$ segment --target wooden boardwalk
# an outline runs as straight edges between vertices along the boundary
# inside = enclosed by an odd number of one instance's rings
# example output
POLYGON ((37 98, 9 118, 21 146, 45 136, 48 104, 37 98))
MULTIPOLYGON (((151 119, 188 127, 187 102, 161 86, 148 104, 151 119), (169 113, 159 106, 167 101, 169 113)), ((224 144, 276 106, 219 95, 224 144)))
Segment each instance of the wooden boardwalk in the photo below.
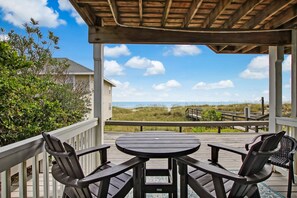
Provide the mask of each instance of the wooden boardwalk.
MULTIPOLYGON (((229 145, 234 147, 243 148, 245 143, 249 142, 257 133, 241 133, 224 133, 220 134, 214 133, 201 134, 197 135, 201 142, 202 143, 200 149, 196 153, 191 155, 191 156, 206 162, 210 155, 210 148, 206 145, 209 143, 221 143, 229 145)), ((132 157, 121 152, 117 150, 114 143, 117 137, 125 134, 123 133, 105 133, 105 144, 112 145, 108 152, 109 160, 116 163, 120 163, 132 157)), ((286 196, 287 188, 287 179, 286 175, 284 176, 279 173, 273 173, 272 177, 269 178, 265 183, 270 186, 270 188, 281 193, 282 195, 286 196)), ((241 160, 239 156, 234 154, 231 154, 227 152, 221 152, 219 160, 225 167, 231 170, 238 170, 241 164, 241 160)), ((161 159, 154 159, 149 161, 147 166, 152 168, 161 167, 166 167, 166 161, 161 159)), ((292 197, 297 197, 297 185, 293 184, 292 197)))

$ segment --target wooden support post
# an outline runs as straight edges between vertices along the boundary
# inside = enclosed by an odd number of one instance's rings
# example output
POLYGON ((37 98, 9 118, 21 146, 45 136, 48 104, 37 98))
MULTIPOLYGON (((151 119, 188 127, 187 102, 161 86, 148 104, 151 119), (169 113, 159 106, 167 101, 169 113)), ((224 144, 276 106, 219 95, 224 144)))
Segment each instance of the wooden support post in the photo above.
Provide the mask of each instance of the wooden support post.
POLYGON ((182 131, 182 127, 180 125, 179 130, 180 134, 182 131))
POLYGON ((219 135, 221 132, 221 127, 219 125, 218 130, 219 135))
MULTIPOLYGON (((104 131, 103 110, 103 84, 104 54, 104 48, 103 44, 93 44, 93 48, 94 68, 94 117, 99 119, 98 120, 98 124, 95 128, 95 147, 104 143, 104 131)), ((99 163, 100 159, 97 153, 96 158, 96 163, 99 163)))
POLYGON ((269 49, 269 131, 272 132, 277 132, 281 130, 280 126, 277 126, 276 121, 276 117, 280 117, 282 113, 281 111, 282 109, 282 64, 284 57, 284 47, 282 46, 270 46, 269 49))
POLYGON ((140 126, 140 131, 143 131, 143 126, 140 126))

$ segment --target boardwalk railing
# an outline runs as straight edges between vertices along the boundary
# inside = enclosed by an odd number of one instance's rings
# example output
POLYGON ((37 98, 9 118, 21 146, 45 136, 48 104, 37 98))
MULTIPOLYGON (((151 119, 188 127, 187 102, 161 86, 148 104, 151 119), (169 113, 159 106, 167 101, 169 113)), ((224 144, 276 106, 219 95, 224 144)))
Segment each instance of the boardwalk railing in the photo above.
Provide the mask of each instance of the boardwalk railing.
MULTIPOLYGON (((0 148, 0 161, 1 183, 1 198, 9 198, 12 196, 12 192, 15 188, 10 179, 15 177, 18 181, 18 186, 17 184, 19 194, 13 197, 24 197, 22 198, 31 197, 61 197, 62 187, 53 180, 51 184, 49 178, 51 163, 50 165, 51 157, 44 151, 43 140, 41 135, 8 145, 0 148), (33 185, 28 185, 28 180, 27 175, 32 176, 33 185), (43 181, 39 180, 41 172, 43 175, 43 181), (10 176, 15 175, 14 177, 10 176)), ((95 146, 95 142, 96 136, 94 127, 97 127, 97 119, 92 119, 50 132, 54 136, 69 143, 77 150, 95 146)), ((88 173, 95 168, 95 156, 85 156, 79 159, 85 172, 88 173)))
POLYGON ((150 121, 122 121, 110 120, 105 122, 105 125, 126 126, 138 126, 140 127, 140 131, 143 131, 143 127, 146 126, 168 127, 177 127, 179 128, 179 132, 182 132, 182 127, 218 127, 218 133, 220 133, 222 127, 244 126, 261 126, 265 125, 268 126, 269 122, 267 121, 196 121, 176 122, 177 121, 172 122, 168 122, 150 121))

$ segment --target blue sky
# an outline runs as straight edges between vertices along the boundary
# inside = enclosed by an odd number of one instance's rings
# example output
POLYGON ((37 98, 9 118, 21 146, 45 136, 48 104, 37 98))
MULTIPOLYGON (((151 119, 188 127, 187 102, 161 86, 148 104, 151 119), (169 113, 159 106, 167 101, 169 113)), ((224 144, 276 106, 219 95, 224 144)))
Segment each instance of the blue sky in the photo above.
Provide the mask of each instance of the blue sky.
MULTIPOLYGON (((203 102, 207 101, 212 102, 258 102, 262 96, 268 102, 268 55, 240 55, 216 54, 207 47, 198 45, 115 45, 105 45, 105 77, 115 83, 117 87, 113 89, 113 101, 196 101, 203 102)), ((39 22, 43 32, 52 31, 60 38, 59 46, 60 50, 54 51, 54 57, 66 57, 75 61, 89 68, 93 69, 93 56, 92 45, 88 43, 88 28, 67 0, 0 0, 0 26, 7 31, 13 29, 20 34, 25 33, 21 25, 33 18, 39 22)), ((285 56, 283 67, 283 101, 290 101, 290 56, 285 56)), ((0 35, 0 39, 6 38, 6 35, 0 35)))

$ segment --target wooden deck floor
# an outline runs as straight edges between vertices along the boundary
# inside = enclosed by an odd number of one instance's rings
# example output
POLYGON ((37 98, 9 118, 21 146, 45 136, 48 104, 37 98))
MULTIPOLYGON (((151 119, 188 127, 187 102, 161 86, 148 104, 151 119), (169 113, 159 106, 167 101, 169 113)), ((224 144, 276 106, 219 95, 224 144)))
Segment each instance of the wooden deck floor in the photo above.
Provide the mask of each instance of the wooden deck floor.
MULTIPOLYGON (((190 156, 192 156, 203 161, 207 161, 210 156, 210 150, 207 144, 210 143, 223 143, 235 147, 243 148, 244 144, 250 141, 256 134, 254 133, 225 133, 221 134, 211 133, 213 134, 208 133, 206 134, 200 134, 196 136, 201 140, 201 146, 199 150, 195 153, 190 156)), ((105 133, 105 143, 111 146, 108 152, 109 160, 115 163, 120 163, 132 157, 128 155, 124 154, 116 149, 115 145, 115 141, 118 136, 125 135, 122 133, 105 133)), ((279 192, 285 196, 287 191, 287 177, 282 175, 279 173, 273 173, 272 177, 271 177, 265 182, 272 189, 279 192)), ((227 152, 221 152, 219 160, 225 167, 231 170, 238 170, 241 164, 241 160, 239 156, 234 154, 231 154, 227 152)), ((166 161, 161 159, 155 159, 149 161, 147 166, 152 168, 157 167, 166 167, 166 161)), ((293 184, 292 197, 297 197, 297 185, 293 184)))

